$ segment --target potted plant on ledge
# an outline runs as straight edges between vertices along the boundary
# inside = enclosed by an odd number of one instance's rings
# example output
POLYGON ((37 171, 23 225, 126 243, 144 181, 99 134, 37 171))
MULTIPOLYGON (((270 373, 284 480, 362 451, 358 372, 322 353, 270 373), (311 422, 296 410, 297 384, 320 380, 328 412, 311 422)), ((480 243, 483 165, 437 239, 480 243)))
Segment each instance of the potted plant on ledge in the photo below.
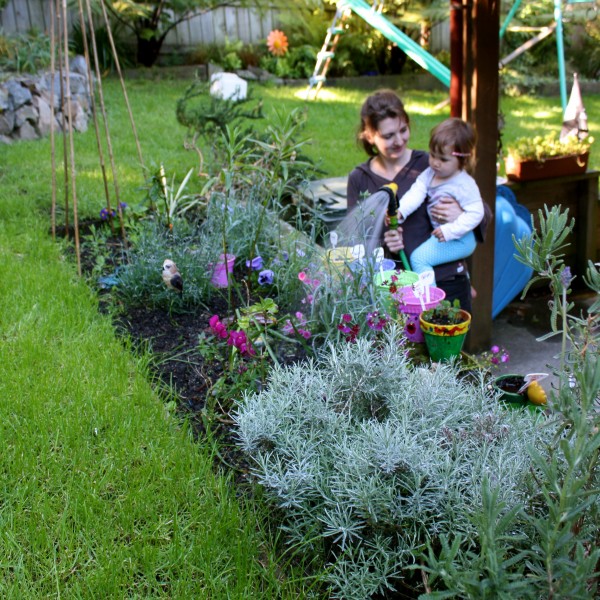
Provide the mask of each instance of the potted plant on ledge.
POLYGON ((505 168, 508 179, 519 181, 528 181, 584 173, 587 168, 590 147, 594 140, 591 136, 579 141, 576 135, 569 136, 562 142, 555 131, 545 136, 523 137, 517 139, 508 149, 508 155, 505 159, 505 168))
POLYGON ((420 325, 430 357, 435 362, 443 361, 460 355, 465 338, 471 323, 471 314, 460 307, 458 300, 453 303, 443 299, 436 307, 423 311, 420 316, 420 325))

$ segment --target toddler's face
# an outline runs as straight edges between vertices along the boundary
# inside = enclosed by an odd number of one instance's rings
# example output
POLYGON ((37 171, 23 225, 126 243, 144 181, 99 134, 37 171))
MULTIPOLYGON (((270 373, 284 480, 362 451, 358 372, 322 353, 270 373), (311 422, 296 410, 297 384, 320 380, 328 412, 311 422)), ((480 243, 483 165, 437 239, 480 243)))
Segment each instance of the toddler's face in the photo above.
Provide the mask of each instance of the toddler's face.
POLYGON ((442 152, 430 152, 429 159, 429 165, 434 170, 437 179, 447 179, 451 177, 460 170, 459 158, 453 155, 451 146, 445 146, 442 152))

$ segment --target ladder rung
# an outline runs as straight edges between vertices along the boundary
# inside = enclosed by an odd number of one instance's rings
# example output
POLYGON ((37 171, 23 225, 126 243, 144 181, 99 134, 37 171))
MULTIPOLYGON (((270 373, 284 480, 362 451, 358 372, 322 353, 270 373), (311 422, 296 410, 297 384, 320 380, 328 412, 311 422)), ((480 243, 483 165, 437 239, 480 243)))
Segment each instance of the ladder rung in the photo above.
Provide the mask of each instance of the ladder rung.
POLYGON ((327 31, 333 35, 341 34, 344 33, 345 29, 341 27, 329 27, 327 31))
POLYGON ((322 59, 333 58, 336 54, 332 51, 322 51, 317 54, 317 59, 322 60, 322 59))
POLYGON ((326 79, 326 77, 324 76, 312 76, 309 81, 310 83, 310 85, 314 85, 320 82, 324 82, 326 79))

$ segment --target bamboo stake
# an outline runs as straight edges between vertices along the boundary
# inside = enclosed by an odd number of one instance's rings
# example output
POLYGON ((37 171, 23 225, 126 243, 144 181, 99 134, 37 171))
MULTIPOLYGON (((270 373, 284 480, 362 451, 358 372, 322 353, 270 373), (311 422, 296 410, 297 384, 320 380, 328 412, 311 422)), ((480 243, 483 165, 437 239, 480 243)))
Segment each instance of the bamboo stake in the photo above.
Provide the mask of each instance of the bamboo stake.
POLYGON ((69 174, 67 166, 68 162, 67 151, 67 135, 64 82, 63 67, 62 33, 63 29, 62 22, 61 0, 56 0, 56 14, 59 37, 58 50, 59 72, 59 82, 61 115, 61 122, 63 145, 63 163, 65 214, 65 239, 69 240, 69 174))
MULTIPOLYGON (((92 46, 95 71, 97 79, 98 97, 103 119, 108 152, 113 179, 113 183, 115 190, 115 196, 118 208, 118 212, 120 220, 122 238, 125 243, 126 239, 120 198, 120 194, 112 144, 108 123, 104 99, 102 80, 100 70, 96 43, 94 34, 92 36, 92 46)), ((86 0, 86 10, 88 17, 88 21, 91 31, 94 32, 94 25, 90 0, 86 0)))
MULTIPOLYGON (((95 132, 98 152, 104 188, 109 225, 113 236, 115 232, 113 220, 111 212, 111 206, 106 169, 102 147, 97 117, 97 113, 95 99, 95 93, 90 63, 90 58, 86 27, 85 23, 82 0, 78 0, 79 16, 84 49, 84 56, 86 64, 91 105, 92 116, 95 132)), ((90 23, 90 31, 92 36, 94 36, 92 25, 90 23)), ((95 38, 93 42, 95 46, 95 38)))
POLYGON ((51 86, 50 96, 51 110, 50 138, 51 152, 51 179, 52 190, 51 213, 51 225, 52 239, 56 240, 56 200, 57 196, 56 181, 55 133, 55 108, 54 104, 55 100, 55 54, 56 50, 55 29, 55 5, 53 0, 50 1, 50 40, 51 62, 50 68, 51 86))
POLYGON ((128 98, 120 65, 117 52, 112 33, 110 23, 104 2, 100 3, 103 12, 104 20, 108 35, 113 55, 125 101, 127 107, 132 128, 137 149, 139 161, 143 169, 145 168, 138 136, 132 112, 128 98))
POLYGON ((68 119, 68 136, 70 153, 71 185, 73 205, 74 225, 75 250, 76 254, 78 273, 80 277, 82 273, 79 239, 78 222, 78 213, 76 189, 76 177, 74 147, 73 128, 73 119, 71 101, 70 76, 68 58, 68 39, 67 16, 67 0, 62 0, 63 24, 63 40, 64 44, 66 92, 65 99, 67 103, 68 119))

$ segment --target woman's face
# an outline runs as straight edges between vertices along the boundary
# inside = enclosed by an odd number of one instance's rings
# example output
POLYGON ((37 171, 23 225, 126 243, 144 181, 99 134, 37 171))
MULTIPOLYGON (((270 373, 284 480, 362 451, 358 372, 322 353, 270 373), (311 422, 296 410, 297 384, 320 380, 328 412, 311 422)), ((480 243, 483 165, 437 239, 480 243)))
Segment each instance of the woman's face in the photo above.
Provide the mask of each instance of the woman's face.
POLYGON ((401 158, 406 150, 410 137, 410 129, 405 120, 398 118, 385 118, 379 124, 377 130, 366 130, 366 138, 368 142, 376 147, 379 155, 389 160, 395 160, 401 158))

